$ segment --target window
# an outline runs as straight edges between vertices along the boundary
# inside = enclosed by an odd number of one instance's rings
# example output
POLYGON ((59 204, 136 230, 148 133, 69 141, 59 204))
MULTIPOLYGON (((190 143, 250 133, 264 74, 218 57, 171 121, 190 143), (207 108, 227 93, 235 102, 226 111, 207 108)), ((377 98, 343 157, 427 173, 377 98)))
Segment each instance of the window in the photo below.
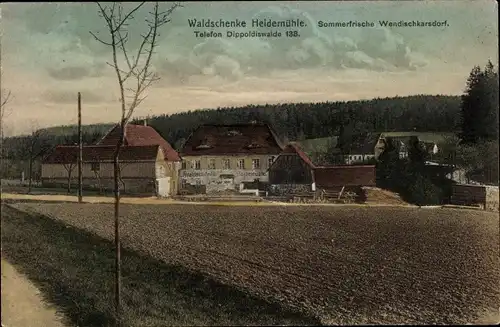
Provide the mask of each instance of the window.
POLYGON ((186 169, 187 164, 185 160, 183 160, 181 166, 182 164, 181 168, 183 169, 186 169))
POLYGON ((272 156, 268 159, 268 167, 271 167, 272 163, 274 162, 275 158, 276 157, 272 156))
POLYGON ((201 180, 197 179, 196 181, 196 185, 199 185, 197 186, 201 185, 201 180))
POLYGON ((252 159, 252 169, 260 169, 260 160, 258 159, 252 159))
POLYGON ((211 158, 213 159, 209 159, 208 168, 211 169, 215 169, 216 167, 216 163, 215 159, 211 158))
POLYGON ((230 169, 230 159, 223 159, 223 169, 230 169))
POLYGON ((181 179, 181 187, 184 188, 185 188, 187 184, 186 179, 181 179))
POLYGON ((237 164, 237 168, 240 169, 245 169, 245 160, 243 159, 239 159, 237 164))
POLYGON ((98 162, 94 162, 96 163, 91 163, 91 171, 98 172, 100 171, 100 163, 98 162))
POLYGON ((201 170, 201 161, 199 160, 195 160, 195 169, 199 170, 200 168, 201 170))

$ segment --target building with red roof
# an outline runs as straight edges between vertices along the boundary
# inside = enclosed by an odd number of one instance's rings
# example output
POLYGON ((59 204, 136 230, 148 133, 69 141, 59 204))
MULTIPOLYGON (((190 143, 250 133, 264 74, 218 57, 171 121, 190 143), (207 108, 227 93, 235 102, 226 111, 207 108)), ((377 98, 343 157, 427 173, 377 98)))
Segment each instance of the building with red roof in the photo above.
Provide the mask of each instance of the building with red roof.
MULTIPOLYGON (((150 126, 127 124, 124 143, 120 150, 119 157, 121 176, 121 192, 127 194, 168 196, 177 193, 178 185, 177 180, 180 167, 180 156, 162 136, 150 126)), ((114 187, 114 177, 113 160, 120 134, 120 125, 115 125, 96 145, 84 146, 82 150, 82 177, 84 189, 96 189, 102 192, 112 192, 114 187)), ((78 181, 78 162, 79 150, 78 146, 58 146, 42 160, 42 185, 49 187, 63 187, 77 189, 78 181)))
POLYGON ((345 188, 357 188, 363 186, 375 186, 376 182, 375 177, 375 165, 349 165, 327 166, 319 166, 315 165, 297 143, 293 142, 287 145, 269 168, 269 180, 270 190, 274 189, 277 194, 281 194, 299 192, 309 192, 323 189, 327 191, 345 188))
POLYGON ((213 193, 230 191, 243 192, 249 191, 245 187, 256 182, 267 182, 267 169, 281 152, 283 148, 276 134, 270 126, 262 123, 253 122, 245 124, 239 124, 201 125, 194 131, 186 141, 181 151, 182 161, 182 168, 180 172, 180 184, 185 193, 213 193))

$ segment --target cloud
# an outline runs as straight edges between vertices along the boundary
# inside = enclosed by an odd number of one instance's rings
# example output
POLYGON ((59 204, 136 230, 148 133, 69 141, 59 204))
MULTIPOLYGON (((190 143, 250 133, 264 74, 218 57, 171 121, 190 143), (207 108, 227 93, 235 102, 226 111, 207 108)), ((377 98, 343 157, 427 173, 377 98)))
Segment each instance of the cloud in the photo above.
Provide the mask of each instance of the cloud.
MULTIPOLYGON (((316 22, 308 12, 282 5, 268 7, 259 11, 248 19, 249 26, 252 19, 279 21, 289 19, 299 19, 305 21, 307 26, 300 29, 300 37, 290 38, 285 36, 286 28, 271 28, 282 33, 281 38, 248 38, 238 39, 216 38, 199 39, 194 37, 191 28, 175 26, 160 44, 157 59, 157 66, 170 82, 185 83, 193 76, 218 76, 223 79, 236 80, 244 76, 267 76, 274 71, 284 70, 313 69, 319 68, 326 69, 351 68, 379 71, 408 71, 423 68, 427 63, 425 56, 412 50, 403 37, 394 33, 386 28, 367 28, 361 33, 355 33, 348 29, 318 29, 316 22)), ((270 28, 256 28, 248 27, 246 31, 258 30, 268 32, 270 28)))
MULTIPOLYGON (((47 26, 40 26, 39 30, 34 30, 30 25, 29 21, 22 21, 18 18, 6 21, 6 28, 10 32, 5 35, 4 49, 8 48, 9 50, 5 57, 10 65, 16 66, 16 68, 31 71, 42 71, 52 78, 60 80, 77 80, 86 77, 100 76, 102 69, 105 64, 105 58, 99 56, 84 43, 76 31, 78 27, 70 16, 63 16, 57 24, 53 22, 47 22, 47 26)), ((24 10, 29 13, 28 9, 24 10)))

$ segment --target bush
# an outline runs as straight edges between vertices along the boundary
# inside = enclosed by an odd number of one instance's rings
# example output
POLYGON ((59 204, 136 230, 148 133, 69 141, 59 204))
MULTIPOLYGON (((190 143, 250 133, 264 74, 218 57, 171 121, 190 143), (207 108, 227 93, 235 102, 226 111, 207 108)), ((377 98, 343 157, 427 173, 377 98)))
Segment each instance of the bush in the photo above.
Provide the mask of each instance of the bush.
POLYGON ((443 190, 437 186, 433 184, 431 180, 423 176, 417 175, 407 186, 406 190, 402 195, 404 199, 408 202, 418 205, 437 205, 442 204, 444 195, 443 190))

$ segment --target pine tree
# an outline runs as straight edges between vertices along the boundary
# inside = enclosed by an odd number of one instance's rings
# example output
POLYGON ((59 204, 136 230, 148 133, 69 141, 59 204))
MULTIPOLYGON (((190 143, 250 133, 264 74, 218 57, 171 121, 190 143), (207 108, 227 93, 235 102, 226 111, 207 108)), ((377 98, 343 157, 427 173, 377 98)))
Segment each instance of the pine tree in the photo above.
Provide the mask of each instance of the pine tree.
POLYGON ((462 96, 461 111, 462 119, 461 123, 462 131, 461 137, 464 143, 471 144, 476 143, 482 140, 493 140, 497 138, 498 122, 498 74, 490 60, 483 71, 477 65, 473 68, 467 80, 467 86, 464 95, 462 96))
POLYGON ((485 113, 483 129, 484 133, 483 137, 488 140, 498 140, 498 127, 499 93, 499 89, 498 70, 495 70, 495 68, 491 61, 489 60, 484 72, 485 83, 486 87, 485 94, 486 92, 485 107, 487 110, 485 113))

